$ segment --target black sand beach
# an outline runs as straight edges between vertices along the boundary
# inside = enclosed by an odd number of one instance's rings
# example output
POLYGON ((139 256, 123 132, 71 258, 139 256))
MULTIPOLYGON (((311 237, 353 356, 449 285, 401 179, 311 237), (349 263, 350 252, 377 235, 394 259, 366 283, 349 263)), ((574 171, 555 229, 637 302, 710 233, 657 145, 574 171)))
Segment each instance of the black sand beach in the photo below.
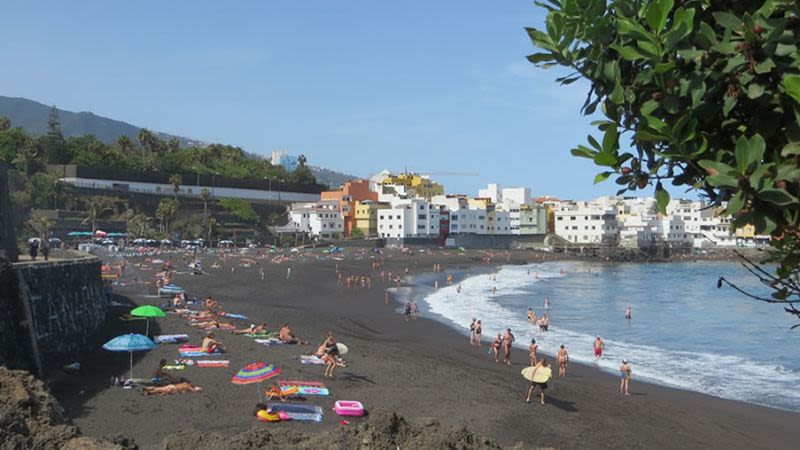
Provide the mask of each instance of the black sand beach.
MULTIPOLYGON (((304 259, 275 265, 264 261, 246 268, 238 257, 223 263, 221 269, 209 269, 216 256, 204 256, 207 275, 178 274, 175 282, 197 297, 213 295, 226 310, 248 316, 241 326, 264 321, 270 330, 277 330, 283 322, 290 322, 299 336, 310 341, 311 345, 264 347, 250 338, 217 331, 230 352, 216 359, 230 359, 230 368, 190 368, 175 373, 206 389, 203 393, 154 398, 143 396, 141 391, 108 386, 110 376, 128 374, 128 355, 98 350, 85 356, 79 376, 63 376, 54 386, 54 393, 83 432, 93 436, 129 435, 143 448, 158 448, 166 436, 181 431, 205 431, 231 435, 256 427, 275 429, 287 427, 310 433, 345 426, 330 410, 335 400, 359 400, 372 415, 351 420, 352 425, 367 421, 380 409, 411 417, 435 417, 445 423, 462 424, 507 446, 522 442, 527 447, 586 448, 796 448, 800 434, 796 428, 800 414, 762 407, 634 381, 630 398, 617 394, 617 378, 591 367, 571 364, 569 377, 552 381, 545 406, 523 401, 527 387, 519 372, 527 363, 527 352, 515 349, 511 367, 494 363, 486 355, 486 343, 480 350, 469 346, 467 337, 433 320, 403 321, 396 304, 384 305, 384 285, 370 267, 377 255, 349 249, 339 262, 318 250, 306 253, 304 259), (333 395, 306 399, 308 403, 322 406, 326 414, 323 424, 281 422, 273 424, 257 423, 251 412, 258 399, 255 385, 240 386, 230 383, 231 376, 243 365, 257 360, 281 365, 282 373, 277 379, 323 380, 333 395), (324 366, 303 366, 295 358, 314 351, 328 331, 349 347, 348 367, 337 369, 335 380, 323 378, 324 366), (351 289, 336 286, 336 264, 345 275, 373 275, 372 289, 351 289), (266 280, 260 280, 259 267, 266 270, 266 280), (285 279, 289 265, 292 269, 291 279, 285 279)), ((386 251, 383 270, 401 273, 406 266, 414 273, 431 270, 433 263, 442 263, 443 270, 480 265, 479 252, 404 255, 397 251, 386 251)), ((161 357, 171 361, 178 358, 178 345, 162 345, 156 350, 135 356, 134 376, 149 377, 161 357)), ((189 333, 191 343, 199 345, 203 333, 171 314, 151 325, 151 334, 189 333)), ((151 296, 156 290, 152 283, 119 287, 116 292, 136 304, 159 304, 162 300, 151 296)), ((125 332, 144 332, 144 322, 124 322, 114 318, 98 343, 125 332)), ((129 259, 125 282, 137 274, 150 282, 155 272, 133 269, 129 259)), ((535 257, 533 253, 513 252, 512 261, 523 262, 535 257)), ((505 257, 492 262, 497 265, 506 263, 505 257)))

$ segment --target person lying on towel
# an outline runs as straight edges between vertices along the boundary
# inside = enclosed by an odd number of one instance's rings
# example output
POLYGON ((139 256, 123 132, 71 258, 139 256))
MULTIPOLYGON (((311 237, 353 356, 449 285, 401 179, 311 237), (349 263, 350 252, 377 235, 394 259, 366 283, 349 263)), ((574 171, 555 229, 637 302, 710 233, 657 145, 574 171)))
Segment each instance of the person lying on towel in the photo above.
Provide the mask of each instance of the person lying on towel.
POLYGON ((148 386, 143 388, 145 396, 152 395, 156 395, 160 396, 191 392, 202 392, 202 388, 198 386, 194 386, 187 381, 171 384, 163 386, 153 387, 148 386))
POLYGON ((241 329, 232 330, 231 332, 236 335, 247 334, 251 334, 258 335, 267 333, 267 329, 265 323, 262 323, 257 326, 255 324, 251 324, 250 327, 241 329))

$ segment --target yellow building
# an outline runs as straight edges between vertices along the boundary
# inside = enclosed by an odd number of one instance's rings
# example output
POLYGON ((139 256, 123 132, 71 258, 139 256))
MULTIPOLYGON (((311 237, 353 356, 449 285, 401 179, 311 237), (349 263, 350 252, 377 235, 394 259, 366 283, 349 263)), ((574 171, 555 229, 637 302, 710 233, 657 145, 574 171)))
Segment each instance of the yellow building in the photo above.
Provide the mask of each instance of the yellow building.
POLYGON ((382 209, 386 209, 391 206, 387 203, 376 202, 367 200, 365 201, 355 201, 355 228, 361 230, 365 237, 377 236, 377 224, 378 216, 377 212, 382 209))
POLYGON ((756 235, 754 225, 748 224, 743 226, 736 229, 735 234, 736 238, 741 239, 754 239, 756 235))
POLYGON ((383 185, 401 185, 405 186, 407 190, 413 190, 415 196, 429 200, 434 196, 444 194, 444 186, 431 180, 427 177, 411 173, 404 173, 396 175, 388 175, 382 182, 383 185))

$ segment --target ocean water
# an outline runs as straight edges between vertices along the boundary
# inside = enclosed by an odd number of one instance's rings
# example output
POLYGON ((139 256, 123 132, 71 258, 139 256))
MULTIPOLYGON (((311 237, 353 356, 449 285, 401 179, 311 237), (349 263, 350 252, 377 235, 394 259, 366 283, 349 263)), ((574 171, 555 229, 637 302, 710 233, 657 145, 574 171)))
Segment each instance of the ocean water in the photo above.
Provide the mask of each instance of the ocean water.
POLYGON ((420 304, 425 314, 467 333, 472 317, 483 320, 484 342, 509 327, 515 335, 517 347, 526 349, 531 339, 536 338, 540 350, 553 356, 561 344, 566 346, 572 360, 597 365, 602 369, 615 373, 623 357, 631 363, 634 380, 643 380, 726 398, 791 410, 800 411, 800 330, 789 330, 797 322, 779 306, 753 301, 727 287, 716 289, 716 282, 720 275, 755 293, 766 293, 755 278, 734 262, 683 262, 663 264, 601 264, 578 262, 550 262, 520 266, 501 266, 493 281, 491 273, 459 273, 453 285, 445 286, 443 274, 418 275, 412 279, 414 296, 425 299, 420 304), (550 299, 551 330, 543 333, 527 322, 527 308, 531 307, 541 317, 545 296, 550 299), (607 343, 602 359, 596 363, 593 353, 593 340, 597 334, 607 343), (628 304, 632 309, 632 321, 625 320, 624 315, 628 304), (433 292, 433 277, 440 278, 440 290, 433 292), (463 292, 456 292, 459 281, 463 292))

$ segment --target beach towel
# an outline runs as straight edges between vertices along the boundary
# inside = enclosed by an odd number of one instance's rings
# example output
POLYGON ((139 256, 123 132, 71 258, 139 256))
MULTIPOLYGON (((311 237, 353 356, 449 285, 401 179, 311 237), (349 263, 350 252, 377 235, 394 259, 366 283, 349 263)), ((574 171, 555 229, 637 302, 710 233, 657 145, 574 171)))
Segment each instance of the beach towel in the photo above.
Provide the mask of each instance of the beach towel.
POLYGON ((230 361, 228 360, 197 360, 194 364, 198 367, 223 367, 228 368, 230 361))
POLYGON ((291 420, 302 422, 322 422, 323 418, 323 412, 322 407, 311 405, 292 403, 269 403, 268 406, 273 412, 284 412, 289 416, 291 420))
POLYGON ((221 316, 226 318, 237 319, 245 320, 248 318, 245 316, 240 314, 228 313, 223 313, 225 314, 221 314, 221 316))
POLYGON ((299 358, 300 362, 304 365, 325 365, 326 363, 319 357, 315 355, 301 355, 299 358))
POLYGON ((312 396, 325 396, 330 395, 330 392, 322 382, 306 381, 294 381, 280 380, 277 382, 282 392, 295 388, 299 389, 297 395, 312 396))
POLYGON ((212 354, 218 354, 221 352, 216 351, 212 353, 204 352, 201 347, 194 346, 188 345, 183 345, 179 350, 181 357, 189 357, 208 356, 212 354))
POLYGON ((167 370, 183 370, 187 367, 186 366, 185 364, 175 364, 173 365, 164 365, 162 368, 162 369, 167 370))
POLYGON ((269 338, 265 339, 255 339, 255 342, 266 346, 273 346, 282 345, 285 343, 280 340, 281 339, 275 338, 269 338))
POLYGON ((158 335, 153 338, 154 342, 158 344, 176 343, 188 341, 189 337, 188 334, 174 334, 172 335, 158 335))
POLYGON ((254 338, 276 338, 279 336, 279 332, 269 332, 267 333, 261 333, 257 334, 249 333, 243 335, 249 337, 254 338))

